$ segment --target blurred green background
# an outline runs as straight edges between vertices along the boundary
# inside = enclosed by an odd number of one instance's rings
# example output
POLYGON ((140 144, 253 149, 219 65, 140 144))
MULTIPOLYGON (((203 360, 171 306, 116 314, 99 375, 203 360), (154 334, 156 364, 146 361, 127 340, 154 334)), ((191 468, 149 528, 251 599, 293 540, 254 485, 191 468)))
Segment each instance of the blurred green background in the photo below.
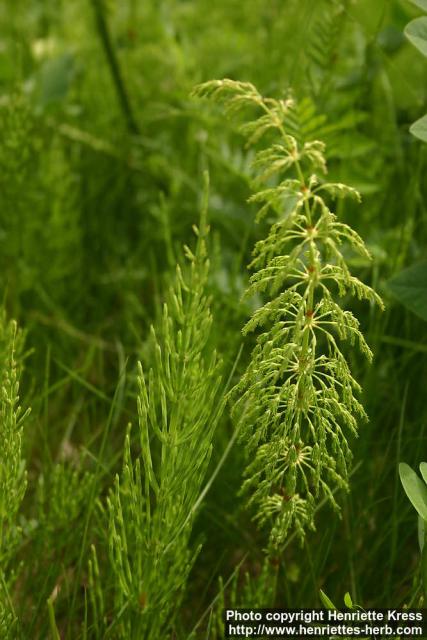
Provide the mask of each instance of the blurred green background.
MULTIPOLYGON (((351 262, 355 273, 383 295, 387 308, 383 314, 354 303, 376 360, 370 368, 354 354, 351 365, 362 384, 369 421, 354 444, 355 462, 351 495, 342 497, 343 520, 320 508, 317 529, 302 548, 291 542, 279 562, 277 603, 282 606, 314 606, 321 587, 340 605, 346 590, 363 606, 396 606, 410 601, 417 564, 416 520, 398 482, 397 464, 401 459, 413 465, 427 459, 426 313, 416 311, 427 297, 424 266, 403 286, 413 291, 409 310, 393 295, 389 280, 427 257, 426 205, 427 185, 426 146, 411 136, 408 127, 427 110, 427 62, 402 34, 406 24, 420 12, 407 0, 164 0, 35 0, 5 0, 0 7, 0 285, 6 309, 28 333, 23 396, 34 408, 25 433, 25 454, 30 476, 23 523, 30 533, 36 516, 33 498, 40 476, 56 462, 95 455, 121 370, 129 371, 104 455, 106 488, 119 464, 126 422, 136 419, 134 368, 137 357, 149 366, 153 357, 148 342, 149 326, 156 318, 184 243, 192 245, 206 169, 210 172, 211 289, 214 318, 213 339, 229 372, 242 342, 241 329, 252 308, 240 300, 248 279, 247 265, 254 243, 267 229, 254 223, 255 208, 246 202, 251 192, 251 152, 246 152, 235 126, 218 109, 189 97, 195 83, 225 77, 253 82, 264 95, 281 96, 291 91, 300 100, 302 127, 326 141, 331 177, 360 189, 364 204, 337 211, 365 238, 374 263, 351 262)), ((218 575, 229 576, 240 561, 252 576, 259 572, 265 542, 237 497, 244 460, 239 448, 234 447, 210 492, 194 532, 205 544, 193 571, 182 611, 182 628, 192 628, 216 595, 218 575)), ((65 520, 43 560, 72 573, 79 544, 65 520)), ((58 576, 45 574, 35 559, 24 590, 37 612, 38 592, 49 595, 58 576)), ((226 416, 217 431, 212 467, 218 462, 234 430, 226 416)), ((235 376, 242 370, 253 346, 246 338, 235 376)), ((32 541, 27 563, 39 547, 32 541)))

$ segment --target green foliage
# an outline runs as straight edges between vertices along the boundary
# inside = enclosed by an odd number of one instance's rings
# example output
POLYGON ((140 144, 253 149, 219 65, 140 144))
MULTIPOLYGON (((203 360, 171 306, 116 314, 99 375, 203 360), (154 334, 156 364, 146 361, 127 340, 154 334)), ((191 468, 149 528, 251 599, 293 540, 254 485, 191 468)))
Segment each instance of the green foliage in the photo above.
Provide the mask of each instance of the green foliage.
MULTIPOLYGON (((423 459, 427 411, 425 402, 426 359, 425 320, 411 310, 421 311, 424 292, 422 271, 406 272, 426 257, 426 150, 407 131, 412 130, 425 139, 426 59, 404 36, 405 25, 427 10, 425 0, 76 0, 73 2, 0 2, 0 287, 7 315, 24 328, 29 359, 15 340, 19 404, 33 407, 21 437, 19 465, 13 455, 0 458, 0 474, 14 469, 7 498, 12 520, 5 522, 0 581, 0 637, 8 640, 88 640, 126 635, 126 627, 155 637, 157 623, 170 616, 172 628, 157 629, 168 640, 203 640, 221 635, 221 606, 232 602, 237 606, 317 607, 320 586, 337 605, 350 589, 352 600, 379 607, 423 604, 413 510, 398 481, 397 461, 423 459), (341 520, 326 506, 331 500, 320 484, 316 495, 315 434, 306 433, 301 451, 290 426, 288 446, 314 468, 287 470, 278 448, 270 453, 281 420, 260 437, 259 448, 251 438, 259 431, 243 422, 248 412, 268 402, 263 393, 246 405, 235 390, 236 418, 247 436, 251 460, 227 410, 214 428, 204 423, 198 398, 212 399, 206 388, 211 354, 219 352, 227 383, 220 383, 213 406, 214 423, 224 394, 250 371, 258 351, 262 388, 281 350, 291 360, 303 337, 304 282, 284 277, 304 238, 295 221, 306 215, 294 164, 284 171, 292 141, 270 126, 256 143, 246 149, 222 111, 190 98, 191 87, 211 78, 240 78, 258 87, 260 96, 284 97, 286 133, 307 153, 299 162, 313 197, 308 203, 315 223, 322 217, 322 238, 316 240, 322 267, 333 267, 324 283, 331 295, 330 330, 351 374, 363 387, 363 398, 352 391, 371 417, 355 441, 342 421, 337 453, 349 444, 354 458, 347 484, 325 473, 321 477, 341 506, 341 520), (194 212, 201 201, 202 181, 198 178, 208 166, 212 184, 209 219, 213 230, 210 266, 203 286, 213 318, 198 368, 187 349, 176 341, 192 312, 182 314, 166 291, 183 281, 188 289, 191 263, 181 267, 182 275, 175 274, 182 245, 192 246, 194 212), (304 547, 298 546, 294 523, 264 568, 265 529, 254 527, 240 493, 242 473, 266 460, 259 483, 247 476, 249 499, 257 490, 274 497, 280 487, 261 484, 271 474, 284 475, 303 499, 315 502, 316 532, 303 527, 304 547), (335 284, 340 258, 325 241, 333 238, 351 277, 370 285, 388 300, 385 314, 347 292, 342 298, 335 284), (137 398, 146 397, 138 386, 136 361, 141 360, 148 404, 148 447, 142 447, 137 398), (375 356, 373 366, 338 335, 354 335, 350 309, 375 356), (374 262, 344 237, 341 246, 333 234, 346 223, 365 239, 374 262), (174 448, 163 439, 173 418, 189 439, 174 448), (189 354, 194 380, 172 368, 173 354, 189 354), (187 387, 182 415, 172 394, 179 380, 187 387), (357 207, 357 193, 330 185, 352 185, 363 196, 363 207, 357 207), (257 245, 250 285, 245 266, 257 245), (387 284, 406 275, 396 296, 387 284), (313 211, 314 195, 332 212, 313 211), (281 343, 286 327, 279 324, 291 320, 295 330, 281 343), (148 553, 158 539, 156 568, 148 553), (270 353, 261 333, 276 338, 270 353), (252 316, 244 342, 240 327, 252 316), (194 433, 185 415, 200 423, 194 433), (265 281, 263 272, 272 267, 273 279, 265 281), (265 174, 265 182, 253 181, 254 173, 265 174), (339 486, 349 484, 352 492, 340 493, 339 486)), ((316 353, 326 362, 335 357, 329 338, 316 326, 316 353)), ((332 432, 320 432, 319 446, 334 459, 331 464, 343 465, 334 453, 332 432)), ((273 392, 293 374, 281 372, 267 381, 273 392)), ((335 380, 336 402, 342 406, 341 374, 325 372, 335 380)), ((300 383, 310 400, 310 375, 300 383)), ((328 294, 318 285, 315 304, 328 294)), ((419 527, 420 546, 425 545, 423 520, 419 527)), ((183 304, 191 293, 181 286, 183 304)))
MULTIPOLYGON (((324 607, 328 608, 333 610, 337 608, 324 591, 320 590, 319 595, 321 601, 324 607)), ((343 599, 345 606, 349 609, 353 609, 358 607, 354 604, 351 596, 349 592, 346 592, 343 599)))
POLYGON ((18 567, 10 565, 22 536, 17 517, 26 489, 27 481, 24 461, 22 457, 22 440, 23 424, 29 411, 24 411, 19 403, 19 387, 23 338, 14 321, 7 322, 4 309, 0 316, 0 365, 1 387, 0 410, 0 574, 0 629, 2 637, 6 639, 17 637, 17 620, 10 594, 10 588, 16 577, 15 572, 18 567))
POLYGON ((409 267, 394 276, 388 283, 388 287, 396 299, 407 308, 421 318, 427 321, 427 262, 423 261, 409 267))
POLYGON ((332 610, 337 608, 327 595, 326 593, 321 590, 319 592, 319 596, 322 603, 324 607, 328 609, 332 609, 332 610))
MULTIPOLYGON (((107 502, 109 539, 108 544, 109 561, 114 579, 114 618, 115 638, 143 637, 154 640, 165 635, 173 626, 185 584, 198 552, 189 542, 193 521, 199 505, 199 498, 212 450, 213 435, 223 408, 223 400, 219 397, 220 363, 208 343, 212 319, 206 288, 209 266, 206 244, 208 231, 206 194, 199 227, 194 229, 198 239, 195 252, 186 247, 185 252, 190 264, 189 270, 183 270, 178 266, 174 283, 164 306, 160 327, 152 332, 152 341, 155 352, 155 363, 146 376, 139 364, 138 377, 139 455, 132 454, 131 431, 126 434, 122 474, 116 476, 114 488, 110 492, 107 502)), ((102 622, 104 606, 98 597, 99 605, 93 606, 96 629, 102 622)), ((94 584, 98 572, 96 554, 89 568, 94 584)))
POLYGON ((420 469, 423 480, 423 482, 407 463, 399 463, 399 474, 401 482, 407 496, 418 514, 418 523, 419 543, 421 554, 420 570, 425 599, 427 599, 427 555, 426 534, 427 512, 427 488, 426 484, 427 472, 427 463, 424 462, 420 464, 420 469))
POLYGON ((427 114, 412 124, 410 128, 410 132, 417 138, 427 143, 427 114))
POLYGON ((256 311, 244 329, 244 334, 262 328, 248 367, 234 393, 236 403, 233 412, 239 423, 241 441, 245 442, 250 460, 243 489, 249 496, 249 503, 257 508, 257 520, 271 525, 270 545, 274 548, 282 546, 290 529, 295 528, 302 540, 306 529, 313 527, 315 504, 325 496, 336 509, 335 488, 347 488, 349 462, 351 458, 349 435, 357 435, 358 419, 366 419, 365 411, 355 395, 360 389, 341 351, 337 338, 357 345, 370 361, 372 355, 359 328, 359 323, 351 312, 342 310, 335 298, 349 294, 383 306, 378 294, 350 273, 342 246, 347 245, 364 258, 370 257, 361 237, 349 226, 339 221, 328 203, 338 198, 360 199, 355 190, 341 183, 330 183, 316 176, 315 171, 327 174, 323 142, 316 140, 301 141, 287 132, 288 114, 294 110, 293 99, 279 100, 263 97, 252 84, 228 80, 208 82, 197 89, 198 95, 225 101, 227 114, 232 114, 244 107, 255 107, 260 115, 244 124, 241 129, 251 146, 267 133, 272 133, 271 145, 256 152, 253 164, 258 172, 257 185, 274 182, 251 197, 260 207, 258 221, 269 215, 274 219, 267 238, 256 243, 251 267, 254 271, 246 295, 267 294, 270 300, 256 311))
POLYGON ((229 608, 238 608, 259 609, 273 607, 277 585, 277 568, 272 565, 271 558, 267 558, 258 569, 257 575, 250 575, 249 571, 241 571, 240 564, 225 585, 222 578, 219 579, 219 590, 212 609, 209 626, 211 640, 221 640, 225 635, 224 618, 224 609, 229 608))
POLYGON ((70 542, 69 537, 74 538, 74 532, 70 530, 70 523, 74 523, 75 527, 79 528, 77 523, 84 512, 85 505, 88 501, 93 480, 92 474, 86 471, 82 471, 69 464, 61 462, 54 465, 46 477, 42 474, 38 479, 36 494, 37 517, 38 527, 41 532, 46 555, 56 545, 60 535, 63 548, 70 542))
POLYGON ((14 638, 19 638, 19 628, 18 621, 9 592, 8 587, 2 573, 2 582, 0 586, 0 630, 2 637, 6 640, 11 640, 14 638))
POLYGON ((78 288, 81 264, 79 245, 81 239, 78 213, 75 206, 77 182, 76 177, 70 169, 66 152, 59 138, 48 131, 33 113, 26 97, 20 94, 7 95, 0 106, 0 131, 3 141, 0 150, 0 218, 1 232, 0 237, 2 276, 2 287, 8 287, 11 302, 19 313, 19 303, 39 296, 51 308, 60 305, 78 288))
POLYGON ((28 410, 24 412, 19 403, 20 358, 22 349, 22 335, 18 330, 15 322, 6 322, 4 310, 2 311, 0 321, 1 392, 0 415, 0 427, 1 457, 2 463, 0 471, 0 556, 4 562, 13 547, 14 539, 20 534, 16 522, 16 516, 26 490, 26 475, 22 455, 22 440, 23 422, 28 414, 28 410))
POLYGON ((427 521, 427 486, 419 478, 416 473, 412 470, 410 466, 405 463, 399 463, 399 474, 404 489, 409 499, 420 517, 425 521, 427 521))
POLYGON ((408 39, 423 55, 427 57, 427 17, 421 17, 412 21, 406 26, 405 30, 405 34, 408 39))
MULTIPOLYGON (((427 58, 427 16, 422 16, 411 21, 405 28, 405 34, 409 41, 427 58)), ((410 132, 417 138, 427 143, 427 115, 421 118, 411 125, 410 132)), ((427 11, 427 3, 423 0, 411 0, 416 6, 425 11, 427 11)))
POLYGON ((324 3, 323 10, 312 30, 308 52, 308 57, 311 62, 311 79, 315 94, 318 98, 323 99, 330 86, 331 79, 334 77, 333 70, 339 54, 340 43, 345 31, 345 23, 348 18, 348 8, 349 2, 346 0, 344 2, 330 3, 324 3))
POLYGON ((419 8, 427 12, 427 1, 425 0, 410 0, 412 3, 413 4, 419 8))
POLYGON ((47 60, 42 64, 36 79, 35 101, 38 108, 42 110, 48 106, 62 101, 66 96, 70 88, 75 71, 75 61, 73 56, 69 53, 63 53, 62 55, 47 60))

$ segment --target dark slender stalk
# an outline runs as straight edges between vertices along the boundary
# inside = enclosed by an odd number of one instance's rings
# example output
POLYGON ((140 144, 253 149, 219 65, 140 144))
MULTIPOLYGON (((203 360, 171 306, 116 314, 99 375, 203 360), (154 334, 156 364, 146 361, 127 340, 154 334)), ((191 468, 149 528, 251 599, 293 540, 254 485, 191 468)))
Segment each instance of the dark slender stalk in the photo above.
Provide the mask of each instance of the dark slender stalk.
POLYGON ((113 44, 107 21, 103 9, 103 0, 91 0, 95 16, 97 30, 105 53, 117 94, 121 109, 125 118, 128 130, 131 134, 139 134, 139 128, 133 111, 124 79, 116 53, 113 44))

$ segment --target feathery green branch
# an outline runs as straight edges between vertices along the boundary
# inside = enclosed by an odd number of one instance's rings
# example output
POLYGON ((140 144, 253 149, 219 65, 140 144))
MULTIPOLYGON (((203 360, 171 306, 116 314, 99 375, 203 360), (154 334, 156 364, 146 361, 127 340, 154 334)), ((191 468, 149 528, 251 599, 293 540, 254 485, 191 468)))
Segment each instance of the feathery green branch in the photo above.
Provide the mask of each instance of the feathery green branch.
POLYGON ((350 273, 342 248, 344 244, 365 258, 370 257, 363 241, 355 231, 340 221, 330 208, 330 202, 339 197, 361 198, 355 190, 343 184, 329 183, 315 173, 326 174, 325 146, 322 141, 299 139, 287 132, 289 120, 295 130, 295 104, 293 99, 279 100, 263 97, 252 84, 227 80, 207 82, 195 89, 196 95, 221 101, 229 115, 251 106, 258 114, 240 127, 250 146, 268 135, 271 145, 257 151, 253 164, 258 173, 258 190, 250 199, 260 204, 259 219, 268 215, 274 219, 267 238, 256 243, 251 267, 254 271, 246 295, 263 294, 271 299, 252 315, 243 333, 262 328, 249 365, 233 392, 233 414, 240 423, 240 437, 246 446, 249 461, 243 488, 256 512, 257 521, 271 526, 270 549, 282 546, 290 529, 294 529, 302 540, 307 528, 313 528, 316 502, 325 498, 338 510, 333 488, 348 488, 348 473, 351 456, 349 436, 357 434, 358 421, 367 417, 356 395, 360 390, 340 349, 340 341, 355 342, 370 361, 372 354, 360 330, 358 321, 350 311, 342 309, 336 298, 349 294, 382 306, 381 300, 375 292, 350 273))

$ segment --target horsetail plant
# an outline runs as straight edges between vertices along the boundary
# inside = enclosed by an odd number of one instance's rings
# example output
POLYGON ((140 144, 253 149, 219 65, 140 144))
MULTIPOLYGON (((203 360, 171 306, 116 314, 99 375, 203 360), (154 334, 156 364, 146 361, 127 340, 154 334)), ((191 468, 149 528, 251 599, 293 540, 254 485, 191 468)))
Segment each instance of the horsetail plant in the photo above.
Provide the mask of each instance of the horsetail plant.
POLYGON ((260 205, 257 221, 273 215, 273 222, 266 238, 256 244, 251 267, 254 271, 245 296, 262 295, 270 299, 253 314, 243 330, 245 334, 261 329, 247 369, 232 393, 235 402, 232 412, 238 421, 241 440, 245 442, 249 460, 242 490, 249 495, 249 502, 256 510, 256 518, 260 524, 271 524, 269 550, 280 548, 288 532, 293 528, 302 541, 308 528, 314 528, 314 512, 316 503, 325 498, 338 510, 338 505, 334 495, 336 488, 347 489, 349 464, 351 460, 349 436, 357 434, 358 419, 366 419, 366 414, 356 395, 360 389, 341 350, 339 341, 348 340, 351 345, 357 344, 370 361, 372 354, 359 328, 359 323, 351 311, 342 309, 337 299, 349 294, 382 306, 382 301, 373 290, 351 274, 343 250, 343 243, 365 258, 370 257, 362 239, 352 228, 340 221, 330 207, 338 196, 361 200, 356 190, 343 184, 327 182, 323 177, 327 172, 324 143, 318 140, 306 140, 298 129, 297 106, 293 98, 283 99, 264 98, 252 84, 225 79, 205 83, 196 88, 195 95, 221 101, 229 115, 247 108, 255 108, 257 115, 240 127, 250 146, 269 136, 272 143, 255 153, 253 164, 258 173, 257 191, 249 200, 260 205))
POLYGON ((0 401, 0 636, 6 640, 18 637, 18 622, 12 602, 11 590, 16 578, 16 564, 14 570, 12 563, 20 537, 20 529, 17 523, 17 514, 26 491, 26 475, 24 462, 22 458, 22 435, 23 423, 29 411, 23 411, 19 403, 20 362, 24 337, 14 321, 7 322, 4 310, 0 311, 0 374, 1 378, 0 401))
MULTIPOLYGON (((189 540, 202 486, 211 454, 213 435, 225 401, 218 391, 221 381, 219 360, 208 344, 212 318, 206 290, 209 267, 206 240, 208 232, 207 217, 207 186, 199 227, 194 229, 198 239, 194 254, 187 246, 184 251, 191 264, 188 271, 177 266, 176 277, 165 304, 159 330, 152 329, 152 342, 155 352, 155 363, 147 376, 139 363, 138 378, 139 456, 134 455, 130 429, 125 438, 123 470, 116 478, 108 499, 109 561, 115 578, 114 611, 113 619, 114 637, 153 640, 165 637, 173 625, 189 572, 195 560, 197 550, 190 547, 189 540)), ((99 568, 95 550, 89 568, 95 624, 99 638, 102 627, 99 621, 105 614, 105 597, 99 587, 99 568)))

